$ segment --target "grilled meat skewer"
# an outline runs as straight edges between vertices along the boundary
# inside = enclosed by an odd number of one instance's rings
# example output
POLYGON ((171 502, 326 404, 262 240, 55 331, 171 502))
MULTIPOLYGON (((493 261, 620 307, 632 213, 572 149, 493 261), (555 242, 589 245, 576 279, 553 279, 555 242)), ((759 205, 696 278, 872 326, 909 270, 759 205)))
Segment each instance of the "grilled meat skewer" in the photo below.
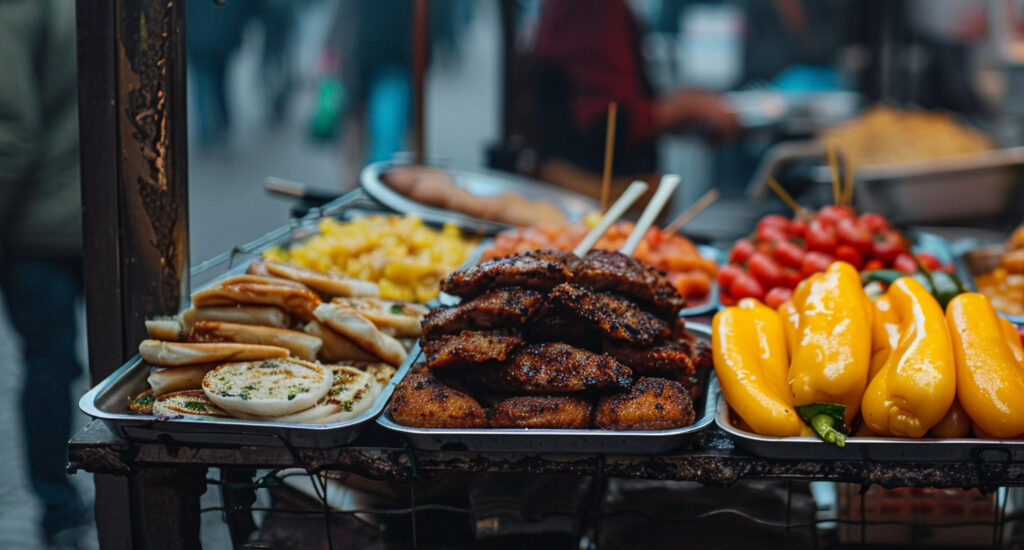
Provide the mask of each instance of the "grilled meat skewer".
POLYGON ((470 329, 519 328, 539 312, 545 305, 544 293, 534 290, 512 287, 492 289, 477 297, 452 307, 433 310, 427 314, 423 321, 423 338, 430 339, 445 333, 451 334, 470 329))
POLYGON ((477 295, 491 288, 506 286, 517 286, 545 290, 571 279, 571 267, 579 259, 570 253, 553 250, 540 250, 485 261, 473 267, 457 271, 441 281, 441 290, 446 293, 465 298, 477 295))
POLYGON ((657 269, 645 265, 640 261, 617 252, 593 250, 573 266, 572 283, 599 291, 610 291, 624 296, 650 308, 665 320, 675 318, 684 305, 684 300, 678 292, 657 269))

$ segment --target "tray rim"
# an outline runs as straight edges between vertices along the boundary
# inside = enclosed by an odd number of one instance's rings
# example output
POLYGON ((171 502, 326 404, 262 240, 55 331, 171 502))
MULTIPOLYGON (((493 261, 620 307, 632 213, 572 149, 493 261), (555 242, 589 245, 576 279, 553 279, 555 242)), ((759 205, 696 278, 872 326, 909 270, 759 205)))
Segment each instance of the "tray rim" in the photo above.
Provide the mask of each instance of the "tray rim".
MULTIPOLYGON (((482 438, 505 437, 519 439, 531 439, 541 437, 551 438, 554 442, 589 437, 596 437, 601 439, 622 438, 648 440, 660 438, 674 438, 692 435, 705 429, 713 423, 717 413, 720 392, 713 368, 708 377, 703 414, 691 425, 670 430, 632 431, 622 431, 591 429, 541 429, 519 428, 481 428, 467 429, 445 428, 424 428, 405 426, 392 421, 386 409, 377 417, 376 422, 379 426, 408 438, 415 447, 415 441, 411 438, 422 437, 438 438, 451 437, 459 438, 459 442, 465 442, 466 438, 482 438)), ((710 341, 710 326, 702 323, 686 323, 687 330, 706 338, 710 341)), ((592 452, 583 447, 569 451, 569 453, 583 453, 592 452)), ((642 454, 656 454, 656 452, 648 452, 642 454)))

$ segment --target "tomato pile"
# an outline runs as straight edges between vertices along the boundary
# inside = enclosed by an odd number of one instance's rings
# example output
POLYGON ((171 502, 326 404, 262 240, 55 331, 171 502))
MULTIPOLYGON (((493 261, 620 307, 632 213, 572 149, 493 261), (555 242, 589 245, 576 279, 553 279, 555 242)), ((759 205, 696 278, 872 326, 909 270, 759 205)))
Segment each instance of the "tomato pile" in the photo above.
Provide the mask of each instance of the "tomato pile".
POLYGON ((759 221, 754 235, 736 242, 730 250, 728 264, 719 269, 718 280, 722 303, 729 306, 746 297, 755 297, 771 307, 777 307, 792 296, 792 291, 800 281, 815 273, 823 271, 835 260, 845 261, 862 271, 891 268, 910 274, 918 271, 918 260, 925 269, 949 270, 951 266, 944 266, 932 255, 924 253, 911 254, 909 241, 891 226, 888 220, 878 214, 868 213, 857 215, 854 209, 848 206, 828 205, 817 211, 790 219, 779 215, 769 215, 759 221))

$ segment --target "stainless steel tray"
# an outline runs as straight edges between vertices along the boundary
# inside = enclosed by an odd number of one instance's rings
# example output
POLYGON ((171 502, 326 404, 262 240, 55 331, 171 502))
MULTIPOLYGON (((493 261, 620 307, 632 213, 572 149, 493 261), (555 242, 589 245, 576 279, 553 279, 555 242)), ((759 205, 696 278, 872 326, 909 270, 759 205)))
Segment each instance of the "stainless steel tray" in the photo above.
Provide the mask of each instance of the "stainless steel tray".
MULTIPOLYGON (((544 183, 505 173, 480 169, 466 169, 445 166, 441 168, 451 175, 456 184, 473 194, 481 197, 496 196, 506 192, 518 192, 530 200, 546 199, 563 210, 571 221, 579 220, 587 213, 598 209, 600 204, 594 199, 544 183)), ((393 166, 408 165, 387 161, 367 165, 360 174, 360 181, 363 189, 372 197, 384 205, 400 213, 413 214, 430 223, 439 224, 450 222, 466 231, 487 234, 494 234, 514 226, 503 223, 479 219, 460 213, 425 205, 407 198, 383 183, 380 176, 393 166)))
POLYGON ((137 355, 95 387, 88 391, 79 401, 79 408, 88 415, 104 422, 116 433, 130 441, 209 445, 288 446, 299 448, 340 446, 351 442, 385 406, 396 384, 405 374, 420 350, 414 346, 407 359, 384 388, 371 407, 357 418, 344 422, 328 424, 306 424, 226 418, 196 419, 158 419, 152 416, 133 413, 127 409, 131 398, 148 388, 147 379, 150 367, 137 355))
MULTIPOLYGON (((978 289, 975 281, 975 277, 989 272, 998 267, 1005 249, 1002 244, 993 244, 973 249, 958 256, 956 266, 958 275, 967 289, 977 293, 978 289)), ((1016 315, 999 312, 1004 317, 1018 325, 1024 324, 1024 315, 1016 315)))
POLYGON ((832 460, 854 460, 948 462, 976 461, 981 462, 1024 462, 1024 441, 965 438, 961 439, 868 437, 848 437, 844 448, 828 444, 815 437, 782 437, 762 436, 739 428, 732 424, 730 408, 723 394, 719 393, 716 421, 717 426, 730 435, 738 447, 754 455, 766 458, 801 460, 827 459, 832 460))
MULTIPOLYGON (((718 384, 712 372, 707 383, 707 390, 695 410, 700 415, 693 425, 671 430, 647 431, 618 431, 591 429, 582 430, 570 429, 452 429, 407 427, 394 422, 386 411, 378 417, 377 423, 386 429, 402 435, 416 448, 428 450, 495 452, 538 452, 568 454, 587 453, 610 454, 656 454, 670 451, 682 445, 689 437, 710 425, 714 420, 719 393, 718 384)), ((688 323, 687 328, 703 339, 710 341, 710 326, 688 323)))

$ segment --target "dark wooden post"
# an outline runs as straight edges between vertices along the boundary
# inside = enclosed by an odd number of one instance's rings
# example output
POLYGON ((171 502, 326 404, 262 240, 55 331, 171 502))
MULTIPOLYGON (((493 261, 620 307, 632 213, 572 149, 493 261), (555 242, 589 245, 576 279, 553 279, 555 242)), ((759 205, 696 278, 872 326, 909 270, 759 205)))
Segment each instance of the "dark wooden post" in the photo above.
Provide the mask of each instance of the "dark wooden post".
MULTIPOLYGON (((188 289, 188 230, 184 0, 78 0, 79 93, 86 299, 91 380, 96 384, 131 356, 145 335, 144 318, 178 312, 188 289)), ((149 469, 125 479, 97 476, 96 516, 102 548, 199 548, 199 496, 204 489, 205 467, 179 470, 149 469)))

